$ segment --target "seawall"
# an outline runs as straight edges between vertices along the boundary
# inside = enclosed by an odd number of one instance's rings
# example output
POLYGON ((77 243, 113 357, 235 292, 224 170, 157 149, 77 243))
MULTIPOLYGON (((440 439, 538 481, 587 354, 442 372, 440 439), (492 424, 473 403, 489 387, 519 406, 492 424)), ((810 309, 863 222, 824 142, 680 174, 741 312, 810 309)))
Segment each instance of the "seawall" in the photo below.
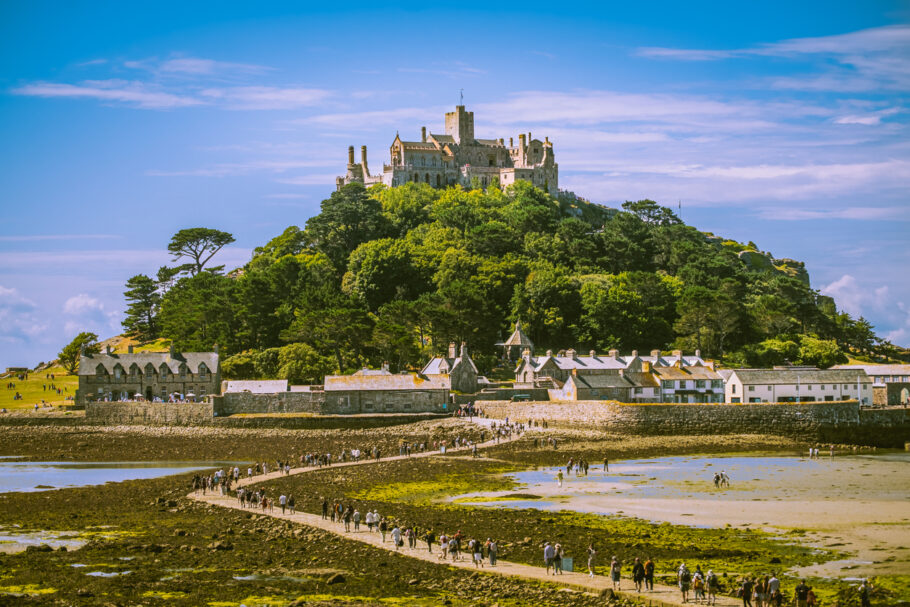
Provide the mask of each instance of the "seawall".
POLYGON ((609 401, 547 402, 511 402, 497 401, 477 404, 488 417, 524 422, 530 419, 547 421, 549 427, 577 428, 638 435, 683 435, 760 433, 775 434, 822 442, 856 443, 887 447, 902 447, 905 441, 910 440, 910 409, 861 409, 856 401, 804 403, 718 404, 628 404, 609 401))
POLYGON ((129 403, 107 402, 87 402, 85 412, 85 421, 109 425, 126 424, 149 425, 194 425, 204 423, 211 423, 214 416, 214 407, 212 403, 129 403))

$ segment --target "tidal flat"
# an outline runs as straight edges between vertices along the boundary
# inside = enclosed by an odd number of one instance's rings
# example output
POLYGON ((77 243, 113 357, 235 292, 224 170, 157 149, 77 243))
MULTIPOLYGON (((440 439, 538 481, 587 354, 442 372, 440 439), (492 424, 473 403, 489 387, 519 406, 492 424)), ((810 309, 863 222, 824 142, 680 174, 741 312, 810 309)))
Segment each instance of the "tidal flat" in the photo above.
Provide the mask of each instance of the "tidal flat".
MULTIPOLYGON (((0 525, 24 532, 76 533, 86 542, 76 550, 42 549, 0 556, 0 605, 175 605, 221 607, 264 605, 428 605, 573 606, 603 605, 603 599, 558 587, 456 570, 403 557, 317 530, 251 513, 213 508, 186 499, 192 474, 84 487, 0 495, 0 525)), ((378 509, 384 515, 425 527, 500 539, 503 559, 537 564, 543 538, 564 542, 578 563, 588 540, 595 539, 605 560, 614 553, 623 558, 644 553, 657 559, 659 577, 668 578, 677 559, 714 565, 729 589, 740 572, 807 565, 819 559, 819 552, 795 540, 783 543, 762 532, 737 528, 701 529, 621 517, 529 510, 504 511, 445 503, 445 496, 478 491, 517 489, 517 483, 505 484, 504 475, 536 465, 558 465, 573 453, 614 458, 763 449, 800 451, 804 446, 772 437, 694 437, 606 438, 561 433, 558 451, 535 448, 530 438, 490 449, 483 458, 447 456, 316 471, 268 482, 271 492, 291 491, 301 510, 318 513, 323 495, 378 509)), ((186 460, 250 461, 293 457, 302 452, 329 452, 376 443, 388 454, 397 453, 398 440, 425 437, 477 436, 477 427, 453 420, 401 427, 352 431, 241 431, 207 428, 127 428, 60 437, 60 428, 0 429, 0 453, 42 460, 63 453, 67 461, 186 460)), ((874 604, 889 605, 907 594, 908 584, 896 575, 875 580, 883 592, 874 604)), ((850 595, 850 584, 825 584, 825 596, 850 595)), ((836 547, 824 550, 824 558, 844 558, 836 547)))

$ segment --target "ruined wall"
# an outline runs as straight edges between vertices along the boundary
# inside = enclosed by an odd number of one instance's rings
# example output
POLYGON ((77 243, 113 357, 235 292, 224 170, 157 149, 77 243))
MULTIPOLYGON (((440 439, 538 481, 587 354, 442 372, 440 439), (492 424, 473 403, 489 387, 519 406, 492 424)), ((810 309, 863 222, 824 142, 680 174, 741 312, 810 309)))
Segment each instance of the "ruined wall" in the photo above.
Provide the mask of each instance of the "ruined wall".
POLYGON ((130 403, 108 402, 88 402, 85 406, 85 420, 90 422, 106 424, 173 425, 189 425, 201 423, 211 423, 214 414, 213 405, 209 403, 130 403))
POLYGON ((478 404, 488 417, 503 418, 524 422, 529 419, 546 420, 550 427, 565 427, 584 428, 609 432, 645 435, 684 435, 762 433, 790 436, 825 442, 859 443, 898 447, 910 438, 910 410, 899 409, 861 410, 856 401, 809 403, 711 404, 628 404, 602 401, 505 403, 499 401, 478 404))

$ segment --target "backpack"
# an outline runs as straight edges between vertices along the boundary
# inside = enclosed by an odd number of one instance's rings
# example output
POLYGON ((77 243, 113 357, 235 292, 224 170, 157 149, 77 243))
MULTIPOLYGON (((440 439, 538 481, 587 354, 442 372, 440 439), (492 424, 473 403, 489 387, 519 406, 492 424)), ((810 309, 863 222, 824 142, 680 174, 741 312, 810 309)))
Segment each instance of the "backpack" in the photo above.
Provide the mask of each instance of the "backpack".
POLYGON ((691 574, 688 570, 684 570, 681 575, 681 581, 685 583, 689 583, 691 580, 691 574))

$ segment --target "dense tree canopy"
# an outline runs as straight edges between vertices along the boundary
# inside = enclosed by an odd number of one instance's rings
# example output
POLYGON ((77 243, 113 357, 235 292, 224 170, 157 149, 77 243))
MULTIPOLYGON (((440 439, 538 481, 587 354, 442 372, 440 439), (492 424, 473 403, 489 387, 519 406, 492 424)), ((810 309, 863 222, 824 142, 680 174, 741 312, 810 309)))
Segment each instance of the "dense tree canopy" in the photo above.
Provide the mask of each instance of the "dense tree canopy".
MULTIPOLYGON (((132 332, 158 332, 185 350, 222 346, 226 377, 286 377, 294 381, 314 381, 318 374, 389 363, 395 369, 416 368, 431 354, 443 352, 450 341, 467 341, 485 373, 496 359, 496 342, 504 339, 519 318, 538 349, 700 349, 705 356, 726 358, 733 363, 765 365, 787 362, 828 366, 844 359, 844 351, 870 354, 884 347, 865 319, 853 320, 810 287, 803 269, 758 253, 755 245, 725 241, 682 223, 672 211, 649 200, 626 202, 621 211, 594 205, 564 192, 557 199, 523 181, 508 187, 434 189, 425 184, 369 188, 354 183, 332 193, 302 230, 294 225, 255 251, 250 262, 225 276, 216 268, 201 272, 211 255, 196 258, 190 275, 174 276, 178 269, 161 268, 157 281, 139 274, 127 283, 132 332), (740 250, 767 260, 765 265, 743 262, 740 250)), ((174 238, 186 240, 186 229, 174 238)))

